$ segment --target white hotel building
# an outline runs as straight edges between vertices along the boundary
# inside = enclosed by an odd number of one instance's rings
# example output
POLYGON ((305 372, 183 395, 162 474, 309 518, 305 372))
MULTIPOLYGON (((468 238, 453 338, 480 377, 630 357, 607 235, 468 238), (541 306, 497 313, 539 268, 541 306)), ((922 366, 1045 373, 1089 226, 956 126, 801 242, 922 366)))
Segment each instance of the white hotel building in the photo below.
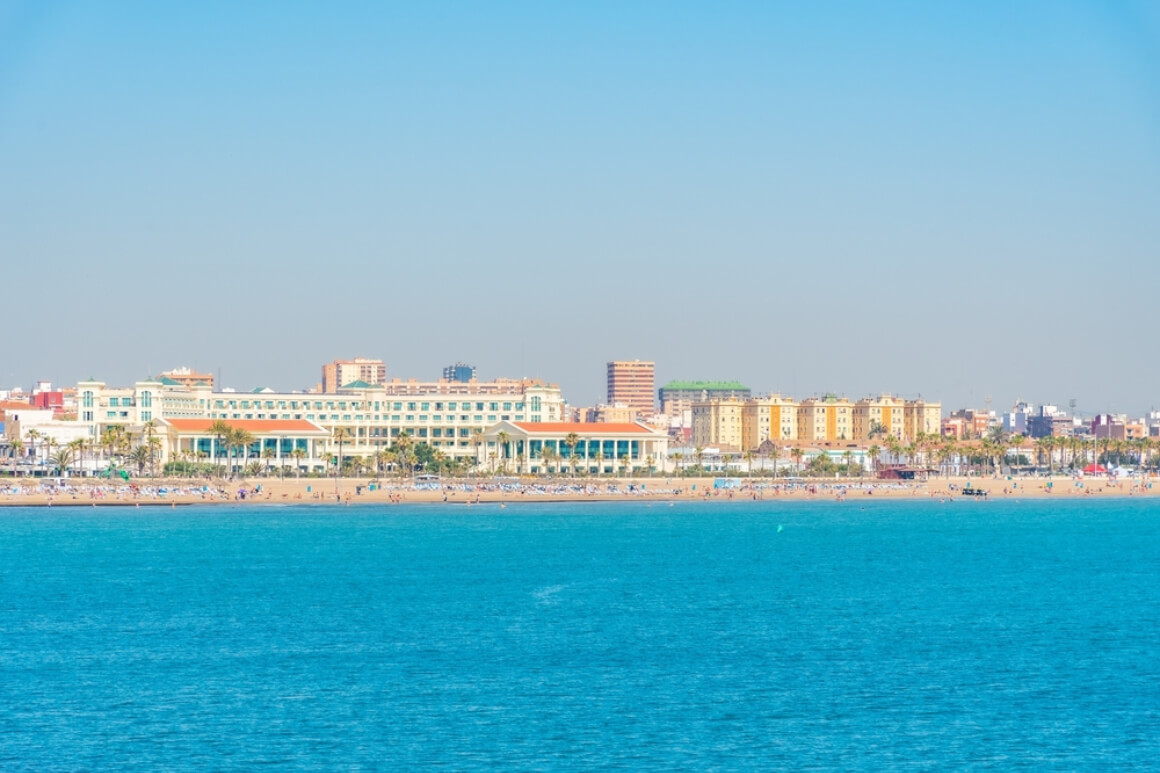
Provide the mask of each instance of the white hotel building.
POLYGON ((343 456, 368 456, 392 444, 405 431, 415 442, 426 443, 452 458, 486 459, 497 441, 483 438, 484 431, 500 422, 552 423, 563 420, 564 403, 559 387, 536 380, 499 379, 488 382, 394 380, 378 385, 357 382, 344 386, 335 393, 282 392, 261 388, 248 392, 215 392, 208 385, 187 387, 173 382, 143 381, 126 388, 110 388, 100 381, 84 381, 77 384, 78 421, 89 427, 89 436, 96 441, 109 426, 122 426, 134 437, 144 434, 146 423, 152 421, 162 442, 162 462, 180 453, 209 449, 213 439, 207 434, 191 436, 188 430, 178 431, 168 419, 198 419, 243 421, 256 439, 250 457, 258 456, 269 447, 281 461, 295 448, 304 448, 311 456, 306 466, 321 464, 320 456, 338 448, 337 432, 344 429, 343 456), (284 421, 306 422, 301 437, 287 437, 284 421), (310 426, 326 431, 324 442, 310 426))

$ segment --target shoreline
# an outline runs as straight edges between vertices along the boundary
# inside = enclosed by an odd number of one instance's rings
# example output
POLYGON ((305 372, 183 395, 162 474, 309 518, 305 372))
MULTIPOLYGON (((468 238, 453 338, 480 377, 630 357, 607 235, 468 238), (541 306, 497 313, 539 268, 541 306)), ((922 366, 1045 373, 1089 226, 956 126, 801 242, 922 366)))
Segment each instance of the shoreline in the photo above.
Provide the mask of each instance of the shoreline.
POLYGON ((116 483, 66 479, 63 489, 49 484, 49 480, 8 479, 0 487, 0 507, 94 506, 183 507, 198 505, 304 505, 479 504, 558 503, 640 501, 658 503, 754 501, 832 501, 894 499, 952 500, 1134 498, 1160 498, 1160 475, 1118 480, 1065 476, 1023 478, 1002 476, 993 478, 955 477, 916 482, 885 481, 868 479, 775 481, 771 478, 732 478, 734 488, 714 488, 714 478, 574 479, 503 481, 492 479, 446 481, 438 485, 386 481, 372 488, 369 479, 263 479, 228 481, 150 480, 116 483), (963 488, 985 491, 985 496, 964 496, 963 488))

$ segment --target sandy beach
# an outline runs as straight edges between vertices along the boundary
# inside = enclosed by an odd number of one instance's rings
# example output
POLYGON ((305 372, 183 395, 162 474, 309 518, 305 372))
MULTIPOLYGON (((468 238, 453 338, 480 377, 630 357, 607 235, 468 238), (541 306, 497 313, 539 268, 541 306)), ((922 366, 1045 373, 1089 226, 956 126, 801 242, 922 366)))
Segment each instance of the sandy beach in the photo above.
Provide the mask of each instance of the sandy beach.
POLYGON ((669 502, 685 501, 852 500, 870 498, 1002 499, 1160 496, 1160 476, 1114 480, 1102 477, 1056 477, 951 477, 919 482, 885 481, 865 479, 775 481, 769 478, 735 478, 736 488, 714 488, 714 478, 576 479, 469 479, 416 484, 401 480, 329 479, 152 480, 147 478, 123 484, 68 478, 58 487, 53 480, 9 479, 0 484, 0 506, 115 505, 155 506, 257 504, 340 504, 461 503, 466 505, 490 503, 639 500, 669 502), (963 494, 964 489, 987 492, 985 496, 963 494))

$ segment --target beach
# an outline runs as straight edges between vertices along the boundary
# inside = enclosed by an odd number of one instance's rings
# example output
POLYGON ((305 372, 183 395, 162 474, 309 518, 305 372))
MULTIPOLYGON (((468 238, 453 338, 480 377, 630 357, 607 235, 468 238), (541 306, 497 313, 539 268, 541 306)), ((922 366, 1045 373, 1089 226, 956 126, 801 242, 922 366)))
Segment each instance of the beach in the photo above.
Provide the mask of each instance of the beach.
POLYGON ((1160 495, 1160 476, 1118 479, 1056 475, 1051 477, 992 476, 942 477, 916 482, 867 479, 671 478, 660 477, 629 479, 587 478, 464 479, 417 483, 404 479, 309 478, 295 479, 260 478, 231 480, 147 479, 116 483, 86 479, 37 479, 9 479, 0 484, 0 506, 115 505, 152 506, 258 504, 336 504, 357 505, 414 503, 511 504, 523 502, 608 501, 637 500, 668 502, 686 501, 851 500, 870 498, 981 499, 1152 497, 1160 495))

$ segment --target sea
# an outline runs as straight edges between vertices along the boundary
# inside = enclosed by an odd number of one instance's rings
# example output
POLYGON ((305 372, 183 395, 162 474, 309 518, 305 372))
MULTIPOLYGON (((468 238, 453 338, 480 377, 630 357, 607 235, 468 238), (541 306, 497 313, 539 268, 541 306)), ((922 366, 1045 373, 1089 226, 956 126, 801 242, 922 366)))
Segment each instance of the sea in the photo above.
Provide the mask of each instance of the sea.
POLYGON ((491 505, 255 506, 0 509, 0 771, 408 770, 477 771, 631 770, 637 771, 898 770, 1116 770, 1160 767, 1160 500, 1122 499, 1048 501, 638 502, 491 505))

